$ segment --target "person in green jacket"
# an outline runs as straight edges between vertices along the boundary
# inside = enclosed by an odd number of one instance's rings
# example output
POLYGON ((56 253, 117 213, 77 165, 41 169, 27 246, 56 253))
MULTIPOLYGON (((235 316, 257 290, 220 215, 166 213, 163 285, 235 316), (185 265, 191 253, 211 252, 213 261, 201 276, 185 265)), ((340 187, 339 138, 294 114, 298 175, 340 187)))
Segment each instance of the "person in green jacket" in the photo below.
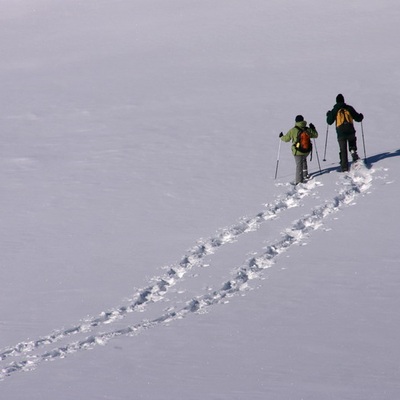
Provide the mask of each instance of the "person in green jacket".
POLYGON ((339 146, 339 152, 341 171, 344 172, 348 171, 349 167, 348 158, 348 150, 351 153, 353 161, 360 159, 357 152, 357 143, 356 132, 352 121, 360 122, 364 119, 363 114, 359 113, 351 106, 345 103, 344 97, 342 94, 338 94, 336 98, 336 103, 332 109, 326 113, 327 118, 326 119, 329 126, 336 122, 336 126, 337 138, 339 146))
POLYGON ((279 136, 283 142, 292 142, 292 153, 294 156, 296 166, 295 177, 295 184, 303 183, 307 180, 308 176, 308 171, 307 156, 310 154, 311 150, 307 151, 301 151, 297 148, 296 144, 298 143, 298 136, 299 132, 306 131, 310 138, 318 138, 318 133, 315 127, 311 122, 308 128, 307 123, 304 119, 302 115, 297 115, 295 119, 295 126, 288 131, 285 135, 281 132, 279 136))

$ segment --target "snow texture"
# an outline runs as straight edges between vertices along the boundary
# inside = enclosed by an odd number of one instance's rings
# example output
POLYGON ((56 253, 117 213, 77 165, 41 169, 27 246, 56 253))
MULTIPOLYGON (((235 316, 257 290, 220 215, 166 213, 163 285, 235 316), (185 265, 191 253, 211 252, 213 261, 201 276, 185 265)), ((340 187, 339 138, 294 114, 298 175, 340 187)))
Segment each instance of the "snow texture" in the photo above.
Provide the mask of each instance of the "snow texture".
POLYGON ((2 271, 0 334, 0 392, 7 399, 231 399, 396 399, 400 394, 399 297, 400 286, 397 209, 400 148, 395 133, 400 84, 396 53, 400 7, 394 0, 338 2, 323 5, 315 0, 302 1, 178 0, 66 0, 58 3, 48 0, 5 0, 0 3, 2 100, 0 162, 0 203, 2 271), (360 159, 346 174, 338 172, 338 149, 334 127, 326 127, 325 116, 339 92, 366 118, 356 126, 360 159), (294 163, 289 144, 279 144, 278 134, 291 128, 298 113, 319 130, 310 164, 311 180, 293 186, 294 163))

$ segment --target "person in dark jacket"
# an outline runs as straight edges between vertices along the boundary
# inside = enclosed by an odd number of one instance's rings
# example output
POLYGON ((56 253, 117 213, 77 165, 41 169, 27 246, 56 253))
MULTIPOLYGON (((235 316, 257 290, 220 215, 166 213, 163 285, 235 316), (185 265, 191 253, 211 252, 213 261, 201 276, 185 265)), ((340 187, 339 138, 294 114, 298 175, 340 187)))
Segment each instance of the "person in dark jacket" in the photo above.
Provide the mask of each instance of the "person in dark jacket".
POLYGON ((328 124, 331 125, 336 121, 336 126, 337 138, 339 146, 340 166, 342 172, 348 171, 349 167, 348 156, 348 150, 351 153, 353 161, 360 159, 357 152, 357 143, 356 132, 354 126, 353 121, 360 122, 364 119, 363 114, 357 112, 352 106, 345 103, 344 97, 342 94, 338 94, 336 98, 336 103, 332 110, 328 111, 326 115, 328 124))
POLYGON ((292 142, 292 153, 294 157, 296 166, 295 179, 295 184, 301 183, 305 182, 308 178, 308 172, 307 157, 310 153, 310 151, 302 152, 296 148, 299 131, 306 131, 310 138, 318 138, 318 133, 315 127, 311 122, 307 128, 307 123, 304 119, 302 115, 297 115, 295 119, 295 126, 288 131, 285 136, 282 131, 279 135, 280 139, 285 142, 292 142))

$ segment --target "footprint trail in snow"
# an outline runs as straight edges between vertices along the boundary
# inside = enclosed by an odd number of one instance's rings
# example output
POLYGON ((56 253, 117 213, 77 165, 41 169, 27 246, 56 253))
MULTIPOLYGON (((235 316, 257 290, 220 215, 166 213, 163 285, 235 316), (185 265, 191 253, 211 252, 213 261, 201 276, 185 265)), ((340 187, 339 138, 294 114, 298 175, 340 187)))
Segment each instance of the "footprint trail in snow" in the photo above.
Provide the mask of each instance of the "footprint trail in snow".
POLYGON ((81 340, 76 340, 41 354, 33 354, 44 346, 48 346, 77 333, 90 333, 94 328, 120 320, 130 313, 165 298, 169 290, 190 270, 201 265, 204 258, 212 254, 223 245, 237 241, 242 234, 256 230, 264 222, 277 217, 281 212, 293 207, 299 206, 303 198, 313 193, 314 189, 320 185, 315 179, 293 188, 271 205, 266 205, 266 209, 253 217, 242 220, 231 227, 222 230, 214 236, 195 245, 182 259, 179 263, 169 268, 164 276, 155 278, 149 286, 137 292, 132 303, 101 314, 66 330, 59 330, 39 339, 20 343, 0 351, 0 361, 12 357, 25 358, 6 365, 0 370, 0 380, 16 372, 29 371, 36 368, 40 363, 65 357, 76 352, 91 349, 98 345, 104 345, 116 337, 138 334, 147 329, 163 325, 191 314, 203 311, 213 305, 223 303, 226 299, 246 289, 250 280, 261 279, 264 270, 272 266, 277 256, 286 251, 294 244, 301 242, 305 236, 321 227, 324 219, 352 202, 359 195, 366 192, 372 184, 373 171, 366 168, 362 162, 358 162, 349 174, 343 175, 340 179, 342 188, 332 199, 314 208, 310 214, 303 215, 281 234, 281 237, 271 244, 258 256, 251 258, 234 271, 231 279, 219 285, 219 288, 193 298, 182 307, 170 307, 169 311, 151 320, 145 320, 133 325, 103 333, 95 333, 81 340))
POLYGON ((129 313, 134 311, 141 310, 148 305, 164 298, 169 290, 174 286, 191 270, 195 267, 201 266, 204 258, 212 254, 223 245, 235 242, 240 235, 256 230, 264 222, 278 217, 281 212, 294 207, 299 206, 302 198, 311 194, 313 189, 319 185, 316 181, 311 181, 303 186, 293 187, 284 195, 277 199, 275 203, 266 205, 266 209, 255 216, 243 219, 232 226, 221 230, 215 235, 203 241, 199 241, 177 264, 169 268, 165 275, 153 278, 152 283, 132 296, 133 300, 131 304, 118 307, 112 310, 104 312, 99 316, 87 319, 72 327, 62 330, 55 331, 48 335, 32 341, 21 342, 0 352, 0 361, 10 357, 29 353, 40 347, 54 343, 68 336, 84 332, 88 332, 101 325, 108 324, 121 319, 129 313))

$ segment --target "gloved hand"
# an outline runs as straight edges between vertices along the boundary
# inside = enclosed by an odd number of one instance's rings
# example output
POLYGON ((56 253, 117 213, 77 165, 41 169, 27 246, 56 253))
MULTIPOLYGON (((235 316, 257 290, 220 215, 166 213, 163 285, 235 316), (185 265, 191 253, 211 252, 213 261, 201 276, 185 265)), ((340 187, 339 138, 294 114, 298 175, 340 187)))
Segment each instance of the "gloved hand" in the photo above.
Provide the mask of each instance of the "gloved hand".
POLYGON ((363 120, 364 118, 364 117, 362 113, 360 113, 361 122, 363 120))
POLYGON ((326 116, 329 116, 330 115, 330 111, 327 111, 326 116))
POLYGON ((279 135, 279 137, 280 139, 283 135, 282 131, 279 135))
POLYGON ((312 130, 315 130, 315 127, 313 123, 310 123, 309 126, 312 130))

